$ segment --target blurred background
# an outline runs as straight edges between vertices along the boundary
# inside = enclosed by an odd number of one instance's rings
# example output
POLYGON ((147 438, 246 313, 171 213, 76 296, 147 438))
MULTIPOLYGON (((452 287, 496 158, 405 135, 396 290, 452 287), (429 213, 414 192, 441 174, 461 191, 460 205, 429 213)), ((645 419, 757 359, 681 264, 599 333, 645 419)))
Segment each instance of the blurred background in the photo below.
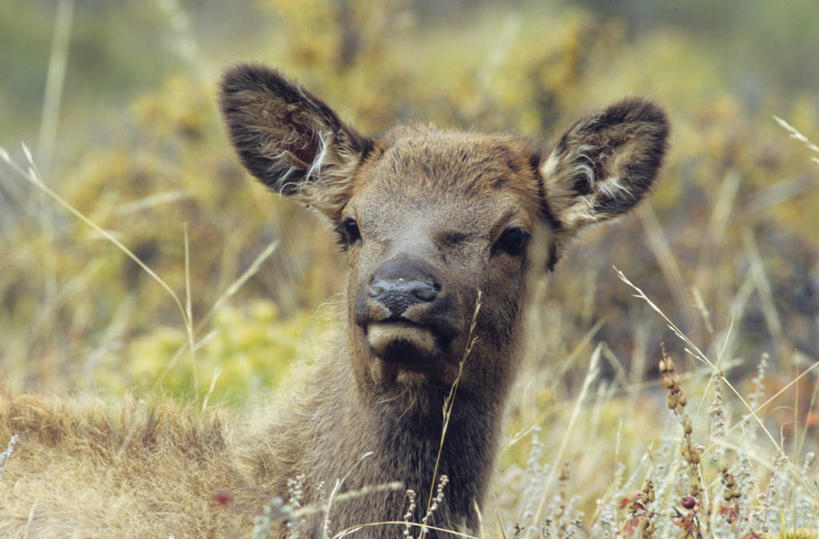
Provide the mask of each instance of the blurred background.
POLYGON ((374 136, 396 122, 420 120, 446 127, 520 133, 545 146, 580 115, 628 95, 644 95, 666 107, 673 125, 670 154, 653 198, 621 222, 590 231, 535 292, 522 374, 511 398, 497 487, 490 497, 508 534, 517 536, 535 499, 561 537, 587 523, 599 537, 636 529, 640 512, 617 496, 640 488, 642 477, 654 477, 668 515, 659 536, 672 536, 685 521, 678 502, 688 485, 679 457, 680 425, 668 410, 656 367, 664 341, 691 401, 697 440, 706 440, 703 475, 718 501, 721 470, 730 463, 746 495, 736 511, 763 524, 722 525, 764 531, 787 526, 816 526, 817 493, 804 490, 818 437, 819 281, 819 147, 819 38, 816 0, 740 0, 510 1, 217 0, 93 1, 0 0, 0 346, 1 385, 43 392, 94 393, 113 402, 129 391, 146 400, 163 394, 201 403, 240 408, 269 399, 296 360, 313 356, 332 333, 346 266, 330 231, 305 209, 269 193, 240 168, 221 127, 215 100, 221 70, 238 61, 258 61, 279 67, 323 98, 360 131, 374 136), (658 313, 618 277, 614 264, 717 366, 714 370, 697 361, 658 313), (760 420, 748 426, 750 408, 760 420), (787 467, 786 453, 801 470, 787 467))
POLYGON ((545 400, 562 398, 586 368, 590 347, 604 343, 604 374, 623 390, 654 376, 661 339, 672 352, 686 355, 661 318, 616 277, 615 264, 740 385, 769 353, 772 376, 787 381, 816 362, 819 350, 819 154, 775 121, 774 114, 813 141, 819 140, 818 6, 814 0, 695 2, 655 1, 534 1, 488 2, 416 0, 124 1, 0 1, 0 142, 12 162, 0 164, 0 378, 27 388, 49 391, 95 391, 103 395, 163 391, 200 399, 210 389, 213 400, 243 403, 274 388, 293 360, 321 342, 335 314, 331 298, 343 288, 344 260, 334 251, 332 235, 305 210, 266 192, 240 169, 221 128, 214 97, 220 71, 237 61, 258 61, 277 66, 322 97, 359 130, 374 136, 396 122, 422 119, 446 127, 515 132, 545 144, 581 114, 628 95, 644 95, 666 106, 673 123, 671 152, 655 195, 636 215, 588 234, 554 272, 547 293, 538 295, 528 362, 534 372, 548 373, 537 393, 545 400), (112 243, 21 174, 31 166, 21 143, 29 149, 38 178, 60 198, 124 244, 167 285, 167 290, 112 243))

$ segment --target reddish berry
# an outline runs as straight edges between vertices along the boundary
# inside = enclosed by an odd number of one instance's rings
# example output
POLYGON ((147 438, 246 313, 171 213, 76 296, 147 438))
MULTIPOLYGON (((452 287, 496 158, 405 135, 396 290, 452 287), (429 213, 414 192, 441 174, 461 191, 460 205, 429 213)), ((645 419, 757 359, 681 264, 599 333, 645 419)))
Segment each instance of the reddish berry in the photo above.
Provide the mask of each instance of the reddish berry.
POLYGON ((213 501, 217 504, 221 506, 225 506, 229 505, 232 501, 233 497, 229 491, 225 490, 217 490, 213 495, 213 501))
POLYGON ((697 502, 695 498, 692 496, 688 495, 684 497, 683 497, 681 501, 682 506, 686 509, 692 509, 696 506, 697 502))

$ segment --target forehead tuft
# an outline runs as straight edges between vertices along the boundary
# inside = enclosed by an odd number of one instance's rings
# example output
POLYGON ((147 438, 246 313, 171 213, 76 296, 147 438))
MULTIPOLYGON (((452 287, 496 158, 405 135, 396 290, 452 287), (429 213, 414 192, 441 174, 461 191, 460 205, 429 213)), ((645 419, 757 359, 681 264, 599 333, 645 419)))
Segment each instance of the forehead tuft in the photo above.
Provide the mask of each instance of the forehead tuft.
POLYGON ((366 167, 370 172, 367 182, 373 181, 389 185, 390 189, 399 188, 410 196, 414 192, 444 196, 452 194, 463 196, 480 196, 506 188, 528 191, 536 186, 536 173, 532 163, 537 164, 536 154, 525 141, 514 137, 445 131, 425 126, 395 128, 377 142, 366 167))

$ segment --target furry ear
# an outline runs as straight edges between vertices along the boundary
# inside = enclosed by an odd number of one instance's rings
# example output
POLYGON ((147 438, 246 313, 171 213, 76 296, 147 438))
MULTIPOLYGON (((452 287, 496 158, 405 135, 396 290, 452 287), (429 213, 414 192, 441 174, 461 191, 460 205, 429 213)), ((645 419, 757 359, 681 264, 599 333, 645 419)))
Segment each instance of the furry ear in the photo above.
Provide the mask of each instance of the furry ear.
POLYGON ((260 65, 238 65, 227 71, 222 79, 220 104, 232 142, 245 167, 266 185, 282 194, 291 196, 310 205, 333 220, 337 219, 352 190, 352 175, 372 145, 371 141, 344 124, 326 104, 276 71, 260 65))
POLYGON ((669 126, 665 113, 657 105, 638 99, 627 99, 578 121, 563 135, 539 169, 543 178, 544 210, 556 230, 558 238, 566 239, 574 235, 586 225, 607 220, 628 212, 647 194, 659 170, 666 149, 669 126))

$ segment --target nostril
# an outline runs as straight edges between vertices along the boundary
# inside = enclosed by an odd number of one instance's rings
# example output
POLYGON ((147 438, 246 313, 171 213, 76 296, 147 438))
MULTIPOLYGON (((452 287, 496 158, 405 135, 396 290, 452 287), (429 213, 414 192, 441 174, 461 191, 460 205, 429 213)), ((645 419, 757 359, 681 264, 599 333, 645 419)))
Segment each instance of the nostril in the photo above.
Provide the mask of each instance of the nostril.
POLYGON ((438 292, 438 288, 429 283, 421 281, 413 281, 408 284, 411 293, 418 299, 426 302, 430 302, 436 298, 438 292))
POLYGON ((376 298, 380 296, 385 292, 385 288, 380 280, 375 283, 369 285, 367 291, 368 295, 372 298, 376 298))

